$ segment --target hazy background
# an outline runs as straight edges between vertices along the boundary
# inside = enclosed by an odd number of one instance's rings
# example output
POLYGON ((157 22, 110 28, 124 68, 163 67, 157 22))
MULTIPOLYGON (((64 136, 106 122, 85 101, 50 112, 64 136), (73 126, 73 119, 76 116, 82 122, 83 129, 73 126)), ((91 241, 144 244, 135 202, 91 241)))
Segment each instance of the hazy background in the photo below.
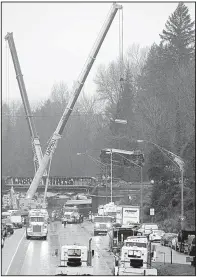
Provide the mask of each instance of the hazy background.
MULTIPOLYGON (((2 3, 2 58, 3 88, 2 92, 3 100, 21 99, 10 54, 7 48, 4 38, 7 32, 13 32, 17 51, 31 106, 37 103, 41 100, 46 100, 50 95, 53 84, 63 81, 67 84, 69 89, 73 87, 73 82, 77 79, 110 9, 112 3, 2 3), (9 75, 9 86, 5 82, 9 75)), ((138 44, 142 47, 147 46, 151 46, 154 42, 159 43, 160 40, 159 35, 163 29, 169 15, 175 10, 177 3, 122 3, 124 16, 124 52, 134 43, 138 44)), ((99 64, 107 64, 118 57, 119 53, 119 16, 116 16, 108 33, 86 82, 84 89, 86 95, 93 95, 96 89, 93 81, 99 64)), ((186 3, 190 11, 193 21, 195 9, 194 3, 186 3)))

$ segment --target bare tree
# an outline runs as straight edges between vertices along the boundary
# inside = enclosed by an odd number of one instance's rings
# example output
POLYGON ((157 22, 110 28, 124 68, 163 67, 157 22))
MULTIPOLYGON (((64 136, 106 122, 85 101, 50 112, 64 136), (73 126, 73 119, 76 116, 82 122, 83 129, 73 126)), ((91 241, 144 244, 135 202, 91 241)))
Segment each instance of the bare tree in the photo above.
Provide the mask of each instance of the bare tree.
POLYGON ((57 83, 53 85, 51 94, 51 98, 52 102, 56 102, 64 105, 68 102, 70 94, 67 86, 64 82, 59 82, 61 83, 57 83))
POLYGON ((126 59, 129 63, 132 70, 133 75, 136 77, 141 74, 142 69, 144 66, 146 62, 149 50, 149 47, 141 47, 139 46, 141 45, 133 43, 128 49, 126 55, 126 59))

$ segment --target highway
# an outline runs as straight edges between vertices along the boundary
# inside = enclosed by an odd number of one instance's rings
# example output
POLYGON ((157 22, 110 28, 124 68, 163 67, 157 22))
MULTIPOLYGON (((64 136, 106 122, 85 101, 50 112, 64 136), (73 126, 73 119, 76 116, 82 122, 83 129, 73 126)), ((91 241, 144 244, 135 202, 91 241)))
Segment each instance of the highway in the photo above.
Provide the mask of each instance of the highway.
MULTIPOLYGON (((88 247, 89 240, 92 236, 92 249, 94 249, 95 254, 93 259, 94 275, 113 275, 114 260, 114 256, 109 250, 108 246, 109 244, 107 236, 101 236, 93 237, 93 225, 90 221, 85 221, 80 224, 67 224, 66 228, 58 221, 49 223, 49 231, 47 241, 37 239, 27 240, 25 234, 25 228, 15 230, 14 234, 6 239, 4 248, 2 250, 2 275, 54 275, 60 259, 60 250, 62 245, 78 243, 82 245, 87 245, 88 247), (58 250, 58 256, 55 255, 55 250, 58 250)), ((155 243, 157 256, 155 262, 164 263, 164 255, 165 257, 165 263, 171 263, 171 249, 168 247, 161 246, 160 243, 155 243)), ((186 255, 172 250, 172 263, 186 264, 186 255)), ((152 264, 154 268, 154 262, 152 264)))
MULTIPOLYGON (((17 229, 13 235, 6 239, 4 248, 2 250, 2 275, 54 275, 56 268, 59 264, 60 258, 60 247, 65 244, 80 243, 88 246, 89 239, 93 234, 93 224, 89 222, 85 222, 81 224, 69 224, 64 228, 60 222, 52 222, 49 226, 49 231, 47 241, 35 239, 27 240, 25 236, 25 229, 17 229), (55 250, 58 249, 58 256, 55 256, 55 250)), ((106 237, 94 237, 92 241, 92 248, 96 251, 93 259, 94 275, 112 275, 114 260, 113 255, 108 250, 108 242, 106 237)))

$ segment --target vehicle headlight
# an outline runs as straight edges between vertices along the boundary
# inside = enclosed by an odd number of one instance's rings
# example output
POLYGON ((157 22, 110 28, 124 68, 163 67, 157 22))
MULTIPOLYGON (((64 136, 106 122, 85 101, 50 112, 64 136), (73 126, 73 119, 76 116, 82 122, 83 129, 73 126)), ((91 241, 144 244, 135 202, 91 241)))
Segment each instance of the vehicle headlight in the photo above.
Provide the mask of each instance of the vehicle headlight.
POLYGON ((106 228, 108 228, 112 227, 111 226, 110 222, 109 224, 108 222, 106 226, 108 227, 106 228))
POLYGON ((95 227, 99 227, 99 223, 95 223, 95 227))

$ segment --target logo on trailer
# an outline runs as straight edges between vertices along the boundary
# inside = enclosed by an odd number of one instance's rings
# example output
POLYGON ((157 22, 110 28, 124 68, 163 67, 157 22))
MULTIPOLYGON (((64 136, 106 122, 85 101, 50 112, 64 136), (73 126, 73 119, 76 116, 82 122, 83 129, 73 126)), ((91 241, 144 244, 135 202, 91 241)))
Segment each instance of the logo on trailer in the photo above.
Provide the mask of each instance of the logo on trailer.
POLYGON ((125 210, 125 212, 130 213, 135 213, 139 210, 125 210))

